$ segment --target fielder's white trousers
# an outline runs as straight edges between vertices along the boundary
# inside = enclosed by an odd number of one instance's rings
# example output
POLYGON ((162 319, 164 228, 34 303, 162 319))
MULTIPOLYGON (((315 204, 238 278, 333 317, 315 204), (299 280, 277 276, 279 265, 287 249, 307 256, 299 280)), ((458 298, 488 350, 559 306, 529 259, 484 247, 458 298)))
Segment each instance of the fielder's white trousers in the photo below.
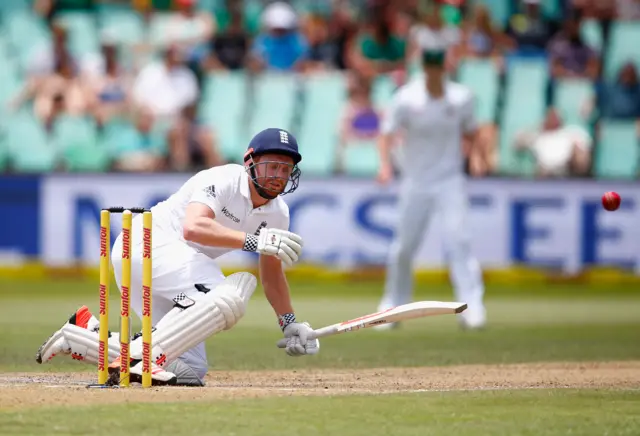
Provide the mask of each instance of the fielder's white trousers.
MULTIPOLYGON (((190 247, 180 240, 164 240, 161 234, 154 228, 152 235, 152 323, 154 327, 174 306, 173 298, 181 292, 190 297, 199 294, 194 284, 201 284, 212 290, 224 280, 224 276, 214 260, 190 247)), ((133 218, 131 237, 131 308, 142 320, 142 215, 138 215, 133 218)), ((208 364, 204 341, 185 353, 180 358, 194 370, 200 378, 204 377, 208 369, 208 364)), ((118 287, 121 292, 122 256, 122 232, 117 238, 112 249, 111 257, 115 276, 118 287)), ((120 313, 112 310, 111 313, 120 313)))
POLYGON ((455 177, 432 186, 415 189, 403 185, 399 197, 399 219, 389 253, 384 296, 381 301, 379 309, 384 310, 394 306, 411 302, 413 291, 413 264, 415 255, 435 214, 441 214, 442 232, 445 253, 449 268, 449 272, 457 301, 466 302, 471 310, 475 309, 484 310, 483 301, 484 287, 480 265, 471 253, 469 227, 467 220, 468 202, 464 177, 455 177))

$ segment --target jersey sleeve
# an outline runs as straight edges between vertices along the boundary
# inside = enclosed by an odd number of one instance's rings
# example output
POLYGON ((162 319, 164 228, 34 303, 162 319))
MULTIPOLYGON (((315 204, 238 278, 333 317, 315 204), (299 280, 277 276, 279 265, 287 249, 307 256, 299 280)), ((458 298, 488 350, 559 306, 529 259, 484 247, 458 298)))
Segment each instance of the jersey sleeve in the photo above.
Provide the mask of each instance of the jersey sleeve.
POLYGON ((216 216, 220 216, 222 209, 226 203, 226 199, 230 194, 230 190, 231 188, 228 183, 225 183, 222 177, 216 177, 199 183, 194 190, 189 200, 189 204, 195 202, 204 204, 210 208, 211 208, 216 216))
POLYGON ((385 135, 390 134, 395 132, 403 126, 403 106, 401 101, 400 92, 397 92, 393 97, 390 104, 384 114, 381 126, 381 133, 385 135))
POLYGON ((471 93, 468 98, 465 102, 462 107, 462 117, 461 124, 462 130, 465 134, 469 133, 473 133, 477 128, 477 123, 475 115, 475 98, 471 93))

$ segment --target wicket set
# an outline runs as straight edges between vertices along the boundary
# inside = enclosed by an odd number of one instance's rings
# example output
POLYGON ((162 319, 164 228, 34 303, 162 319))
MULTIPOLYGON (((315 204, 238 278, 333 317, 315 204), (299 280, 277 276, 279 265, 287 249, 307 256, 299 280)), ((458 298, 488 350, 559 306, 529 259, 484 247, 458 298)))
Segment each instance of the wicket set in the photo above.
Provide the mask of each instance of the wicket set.
POLYGON ((152 213, 148 209, 136 207, 129 208, 119 207, 110 207, 101 210, 100 250, 99 321, 100 325, 99 340, 98 385, 106 385, 109 375, 108 371, 109 305, 110 269, 110 246, 111 214, 122 214, 122 267, 121 290, 120 327, 120 387, 128 387, 130 383, 130 340, 131 334, 130 323, 131 259, 131 233, 133 213, 141 213, 143 217, 142 289, 143 306, 142 327, 143 355, 142 387, 152 387, 151 352, 152 344, 152 213))

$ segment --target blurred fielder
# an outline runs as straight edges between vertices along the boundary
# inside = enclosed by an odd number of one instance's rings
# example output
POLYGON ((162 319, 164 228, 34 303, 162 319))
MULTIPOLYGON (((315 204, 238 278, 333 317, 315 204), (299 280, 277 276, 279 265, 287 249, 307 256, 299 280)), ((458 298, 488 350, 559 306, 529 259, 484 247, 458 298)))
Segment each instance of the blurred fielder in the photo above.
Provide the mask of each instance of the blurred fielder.
MULTIPOLYGON (((244 165, 231 164, 212 168, 197 173, 169 198, 153 207, 152 269, 153 291, 152 376, 154 385, 182 385, 203 386, 208 367, 204 341, 210 336, 233 327, 243 316, 250 298, 257 284, 256 278, 248 273, 236 273, 225 278, 216 262, 218 257, 233 250, 241 250, 259 253, 260 278, 267 298, 275 311, 286 342, 286 354, 293 356, 316 354, 319 350, 319 340, 306 340, 311 327, 296 320, 282 263, 292 265, 298 260, 302 249, 302 239, 289 231, 289 209, 280 197, 297 189, 300 173, 297 165, 301 160, 296 139, 285 130, 271 128, 258 133, 252 140, 245 155, 244 165)), ((71 355, 75 359, 94 364, 98 362, 98 321, 84 305, 38 351, 36 359, 39 363, 48 362, 57 354, 71 355)), ((131 308, 142 318, 142 237, 142 215, 137 215, 132 222, 131 249, 132 253, 131 308)), ((142 371, 141 335, 137 334, 131 340, 131 382, 140 382, 142 371)), ((109 373, 119 374, 119 336, 113 333, 109 337, 109 373)), ((112 262, 117 283, 120 289, 122 241, 122 232, 116 240, 112 252, 112 262)))
POLYGON ((485 309, 483 303, 484 288, 480 266, 471 253, 468 223, 462 140, 476 141, 476 127, 474 117, 474 102, 470 89, 446 79, 444 65, 446 52, 438 50, 423 51, 422 60, 425 76, 401 87, 394 96, 383 123, 379 145, 381 164, 378 179, 385 184, 394 176, 390 153, 395 132, 402 132, 404 161, 401 166, 403 174, 399 197, 399 220, 389 255, 384 295, 379 310, 410 302, 412 298, 413 277, 412 264, 429 223, 435 214, 440 214, 443 226, 442 231, 450 274, 457 300, 468 304, 468 309, 459 316, 464 328, 479 328, 485 325, 485 309))

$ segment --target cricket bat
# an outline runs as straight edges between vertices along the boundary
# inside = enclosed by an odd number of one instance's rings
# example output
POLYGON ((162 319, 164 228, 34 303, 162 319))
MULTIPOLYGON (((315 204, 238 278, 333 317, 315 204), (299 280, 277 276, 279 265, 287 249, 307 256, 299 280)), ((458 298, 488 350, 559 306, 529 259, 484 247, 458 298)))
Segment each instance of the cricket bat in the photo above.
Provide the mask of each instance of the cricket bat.
MULTIPOLYGON (((308 337, 311 339, 320 338, 358 330, 384 324, 431 316, 451 314, 457 314, 463 312, 467 307, 467 303, 455 302, 425 301, 419 301, 394 307, 387 310, 370 314, 317 329, 308 337)), ((278 341, 278 347, 283 348, 287 345, 285 339, 278 341)))

